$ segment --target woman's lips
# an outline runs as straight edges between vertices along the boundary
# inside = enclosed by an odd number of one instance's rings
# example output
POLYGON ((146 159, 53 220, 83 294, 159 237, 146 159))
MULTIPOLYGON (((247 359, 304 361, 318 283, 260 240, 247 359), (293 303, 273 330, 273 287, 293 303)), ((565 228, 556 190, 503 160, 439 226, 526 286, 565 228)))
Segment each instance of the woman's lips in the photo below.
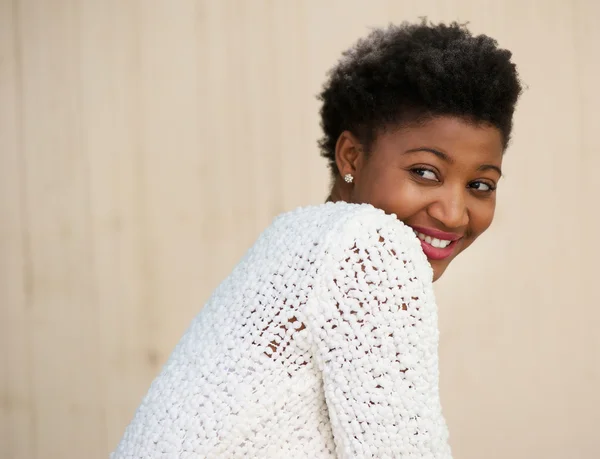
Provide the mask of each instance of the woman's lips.
POLYGON ((448 246, 444 248, 440 248, 434 247, 426 242, 422 240, 420 240, 421 245, 424 252, 428 259, 435 260, 441 260, 450 257, 453 253, 458 241, 452 241, 448 246))
POLYGON ((412 227, 416 235, 419 239, 423 250, 427 257, 432 260, 441 260, 450 257, 453 253, 462 236, 456 233, 450 233, 428 228, 416 227, 412 227))

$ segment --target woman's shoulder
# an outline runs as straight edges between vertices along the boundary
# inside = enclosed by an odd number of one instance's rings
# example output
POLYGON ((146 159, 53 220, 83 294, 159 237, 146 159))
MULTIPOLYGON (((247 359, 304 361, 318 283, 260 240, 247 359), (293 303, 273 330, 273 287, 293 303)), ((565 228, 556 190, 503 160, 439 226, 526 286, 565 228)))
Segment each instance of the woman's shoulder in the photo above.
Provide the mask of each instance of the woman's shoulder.
POLYGON ((284 213, 276 217, 270 229, 271 236, 277 239, 296 235, 295 240, 304 240, 308 243, 318 245, 325 249, 333 257, 343 257, 344 251, 349 250, 358 245, 365 247, 382 248, 389 250, 406 259, 410 259, 419 265, 424 265, 426 270, 430 269, 425 256, 421 249, 421 245, 412 228, 406 225, 393 214, 387 214, 382 210, 368 204, 357 204, 342 202, 329 202, 323 204, 303 207, 284 213))
POLYGON ((307 232, 326 236, 331 234, 341 237, 359 237, 363 235, 367 236, 381 231, 394 233, 398 238, 416 242, 417 240, 412 229, 406 225, 393 214, 387 214, 382 210, 369 204, 360 204, 348 203, 339 201, 303 207, 278 215, 274 220, 272 226, 284 228, 291 226, 297 228, 299 232, 307 232))
POLYGON ((412 236, 413 232, 392 214, 387 214, 383 211, 369 204, 359 204, 349 203, 341 202, 329 202, 317 205, 299 207, 293 210, 278 215, 271 226, 274 228, 283 229, 291 227, 296 228, 297 232, 304 234, 309 233, 315 236, 321 236, 325 237, 333 235, 340 237, 349 236, 372 233, 385 228, 389 228, 404 236, 412 236))

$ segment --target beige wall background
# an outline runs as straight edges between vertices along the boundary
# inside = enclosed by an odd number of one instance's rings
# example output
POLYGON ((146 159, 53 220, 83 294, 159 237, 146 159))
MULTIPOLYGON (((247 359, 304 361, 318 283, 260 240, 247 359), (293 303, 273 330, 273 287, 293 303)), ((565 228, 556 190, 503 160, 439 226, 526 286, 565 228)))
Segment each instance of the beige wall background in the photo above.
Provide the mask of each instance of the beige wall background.
POLYGON ((115 446, 149 384, 204 301, 276 214, 300 205, 323 202, 329 176, 315 146, 319 133, 316 93, 341 52, 372 27, 427 16, 432 20, 470 21, 472 31, 490 34, 511 50, 528 87, 517 110, 515 139, 507 155, 496 222, 490 231, 452 267, 436 288, 440 307, 442 396, 456 459, 570 459, 600 457, 600 361, 598 264, 600 259, 599 148, 600 3, 593 0, 446 0, 432 1, 268 0, 140 1, 129 0, 0 0, 0 458, 5 459, 103 459, 115 446))

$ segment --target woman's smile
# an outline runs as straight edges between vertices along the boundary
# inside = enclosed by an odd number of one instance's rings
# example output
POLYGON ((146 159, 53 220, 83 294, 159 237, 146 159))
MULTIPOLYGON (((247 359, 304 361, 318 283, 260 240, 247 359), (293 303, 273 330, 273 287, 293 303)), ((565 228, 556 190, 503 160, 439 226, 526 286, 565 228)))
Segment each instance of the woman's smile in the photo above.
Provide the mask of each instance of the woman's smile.
POLYGON ((452 256, 455 250, 463 236, 457 233, 450 233, 431 228, 426 228, 418 226, 413 226, 412 228, 415 234, 420 240, 424 252, 428 259, 433 260, 442 260, 451 256, 452 256))

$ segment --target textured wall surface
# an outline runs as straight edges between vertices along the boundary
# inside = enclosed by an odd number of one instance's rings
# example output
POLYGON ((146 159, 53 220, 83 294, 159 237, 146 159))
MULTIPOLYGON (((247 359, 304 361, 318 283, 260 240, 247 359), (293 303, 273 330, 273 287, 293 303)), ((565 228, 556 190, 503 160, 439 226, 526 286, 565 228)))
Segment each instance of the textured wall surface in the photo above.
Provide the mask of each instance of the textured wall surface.
POLYGON ((474 32, 491 34, 512 51, 527 88, 518 109, 514 139, 506 157, 496 222, 474 247, 459 258, 436 287, 440 306, 442 398, 457 459, 586 459, 600 456, 600 333, 599 245, 600 103, 597 80, 600 69, 600 4, 594 0, 548 1, 268 0, 141 1, 105 0, 0 0, 0 457, 8 459, 101 459, 115 446, 145 391, 194 315, 212 291, 276 214, 300 205, 324 201, 329 175, 315 145, 319 136, 317 92, 341 52, 374 26, 427 16, 432 20, 468 20, 474 32))

